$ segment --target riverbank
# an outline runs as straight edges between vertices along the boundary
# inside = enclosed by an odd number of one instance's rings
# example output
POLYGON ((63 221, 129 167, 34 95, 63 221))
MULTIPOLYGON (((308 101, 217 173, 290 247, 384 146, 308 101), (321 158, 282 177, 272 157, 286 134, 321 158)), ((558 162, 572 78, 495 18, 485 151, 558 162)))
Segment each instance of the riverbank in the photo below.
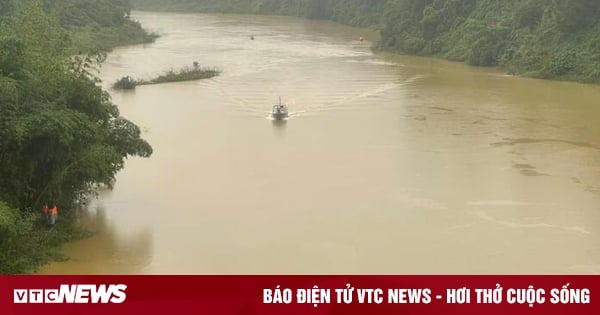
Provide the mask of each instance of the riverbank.
POLYGON ((446 0, 431 2, 432 1, 390 0, 377 1, 361 0, 297 1, 283 0, 273 1, 257 0, 247 1, 243 5, 231 0, 184 0, 173 3, 162 0, 133 0, 136 9, 154 11, 265 14, 285 15, 329 20, 357 27, 365 27, 381 30, 381 38, 376 49, 406 54, 428 56, 466 63, 475 66, 496 67, 510 74, 536 78, 600 84, 600 21, 594 18, 600 13, 600 4, 592 4, 576 1, 565 3, 546 3, 539 1, 529 0, 518 3, 489 0, 478 0, 459 2, 446 0))
POLYGON ((52 261, 63 259, 59 249, 66 243, 85 237, 88 233, 76 224, 76 205, 94 196, 93 187, 98 183, 111 184, 116 173, 123 168, 125 158, 134 156, 147 157, 152 154, 152 147, 142 138, 140 128, 122 116, 99 85, 93 72, 101 58, 72 58, 73 55, 92 56, 106 52, 118 45, 132 44, 152 41, 156 36, 145 31, 139 23, 130 19, 127 1, 115 0, 90 1, 75 0, 66 5, 64 1, 55 1, 45 6, 34 0, 6 0, 0 15, 0 45, 7 54, 0 56, 0 131, 0 229, 0 274, 14 274, 33 273, 41 266, 52 261), (42 203, 55 203, 58 207, 58 220, 54 226, 40 220, 42 203))
POLYGON ((77 28, 71 30, 71 37, 74 44, 71 50, 74 54, 79 54, 91 51, 108 52, 117 47, 140 44, 145 44, 154 42, 160 35, 144 30, 138 22, 133 20, 128 20, 121 25, 101 28, 87 27, 77 28))

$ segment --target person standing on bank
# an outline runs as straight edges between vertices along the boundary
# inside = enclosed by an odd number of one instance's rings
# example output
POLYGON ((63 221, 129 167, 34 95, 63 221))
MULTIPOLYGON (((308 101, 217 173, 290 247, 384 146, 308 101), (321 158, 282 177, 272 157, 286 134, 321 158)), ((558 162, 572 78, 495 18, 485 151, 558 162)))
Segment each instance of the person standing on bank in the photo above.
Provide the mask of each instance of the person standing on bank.
POLYGON ((44 203, 41 209, 41 217, 43 222, 48 223, 49 221, 49 207, 47 203, 44 203))
POLYGON ((58 210, 57 205, 53 204, 52 204, 49 209, 49 221, 50 225, 55 225, 58 213, 58 210))

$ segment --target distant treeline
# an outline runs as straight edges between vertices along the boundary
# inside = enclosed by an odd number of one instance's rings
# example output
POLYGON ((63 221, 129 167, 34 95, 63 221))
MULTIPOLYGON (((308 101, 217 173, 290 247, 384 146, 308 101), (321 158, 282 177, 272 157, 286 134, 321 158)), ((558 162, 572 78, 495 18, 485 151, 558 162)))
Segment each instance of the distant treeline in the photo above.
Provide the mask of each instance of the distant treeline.
POLYGON ((149 157, 153 149, 141 136, 140 128, 120 115, 118 108, 111 102, 108 93, 98 86, 93 67, 103 60, 103 54, 86 54, 100 48, 109 48, 118 43, 128 43, 136 40, 137 35, 114 38, 113 30, 134 29, 134 34, 145 34, 138 24, 128 19, 130 5, 124 0, 0 0, 0 274, 32 273, 40 265, 56 258, 56 248, 78 234, 71 223, 74 205, 91 197, 95 184, 112 184, 116 174, 123 166, 126 158, 132 156, 149 157), (41 218, 41 206, 45 203, 56 203, 59 207, 58 224, 49 228, 41 218), (94 39, 106 39, 105 46, 91 45, 94 39), (92 36, 86 41, 76 40, 81 36, 92 36))
POLYGON ((70 43, 74 53, 80 53, 86 50, 96 50, 105 51, 120 45, 151 42, 156 36, 145 31, 138 22, 128 18, 133 4, 128 0, 0 0, 0 19, 8 19, 22 13, 31 3, 38 3, 43 7, 45 12, 57 18, 57 23, 69 33, 70 43))
POLYGON ((511 73, 544 78, 600 83, 600 1, 596 0, 368 0, 134 0, 134 5, 140 9, 243 13, 291 15, 319 19, 327 19, 356 26, 366 26, 380 29, 382 37, 378 47, 403 53, 438 56, 479 66, 500 66, 511 73))
POLYGON ((179 11, 184 12, 194 11, 203 12, 244 13, 272 15, 285 15, 303 17, 311 19, 325 19, 356 26, 371 27, 378 25, 382 18, 381 14, 385 11, 385 6, 391 1, 387 0, 131 0, 136 9, 149 10, 179 11))

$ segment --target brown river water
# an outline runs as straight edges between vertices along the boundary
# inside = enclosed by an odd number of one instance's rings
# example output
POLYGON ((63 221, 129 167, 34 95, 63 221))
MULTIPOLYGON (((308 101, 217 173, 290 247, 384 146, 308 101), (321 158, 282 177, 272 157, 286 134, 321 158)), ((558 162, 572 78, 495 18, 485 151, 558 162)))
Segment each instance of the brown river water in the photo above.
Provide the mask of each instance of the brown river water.
POLYGON ((99 72, 106 88, 123 75, 148 78, 166 70, 198 63, 222 69, 222 76, 200 81, 142 86, 131 92, 109 91, 124 116, 139 125, 156 152, 150 159, 132 158, 118 175, 113 191, 102 191, 81 220, 97 233, 93 237, 65 245, 64 252, 71 260, 45 265, 40 274, 412 274, 501 273, 579 274, 600 273, 600 86, 545 81, 508 76, 501 72, 428 58, 373 53, 370 47, 377 37, 369 32, 331 23, 281 17, 154 13, 135 12, 135 17, 147 28, 162 35, 155 43, 115 49, 99 72), (278 124, 267 117, 279 95, 293 113, 288 121, 278 124))

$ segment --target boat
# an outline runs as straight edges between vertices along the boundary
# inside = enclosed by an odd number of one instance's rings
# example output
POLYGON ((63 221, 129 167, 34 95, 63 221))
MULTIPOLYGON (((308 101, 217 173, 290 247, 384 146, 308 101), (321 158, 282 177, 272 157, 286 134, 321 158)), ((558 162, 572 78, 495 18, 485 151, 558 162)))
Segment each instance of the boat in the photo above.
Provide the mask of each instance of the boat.
POLYGON ((282 120, 288 117, 289 114, 288 111, 287 105, 286 105, 281 101, 281 97, 279 97, 279 103, 274 105, 271 114, 274 119, 278 120, 282 120))

